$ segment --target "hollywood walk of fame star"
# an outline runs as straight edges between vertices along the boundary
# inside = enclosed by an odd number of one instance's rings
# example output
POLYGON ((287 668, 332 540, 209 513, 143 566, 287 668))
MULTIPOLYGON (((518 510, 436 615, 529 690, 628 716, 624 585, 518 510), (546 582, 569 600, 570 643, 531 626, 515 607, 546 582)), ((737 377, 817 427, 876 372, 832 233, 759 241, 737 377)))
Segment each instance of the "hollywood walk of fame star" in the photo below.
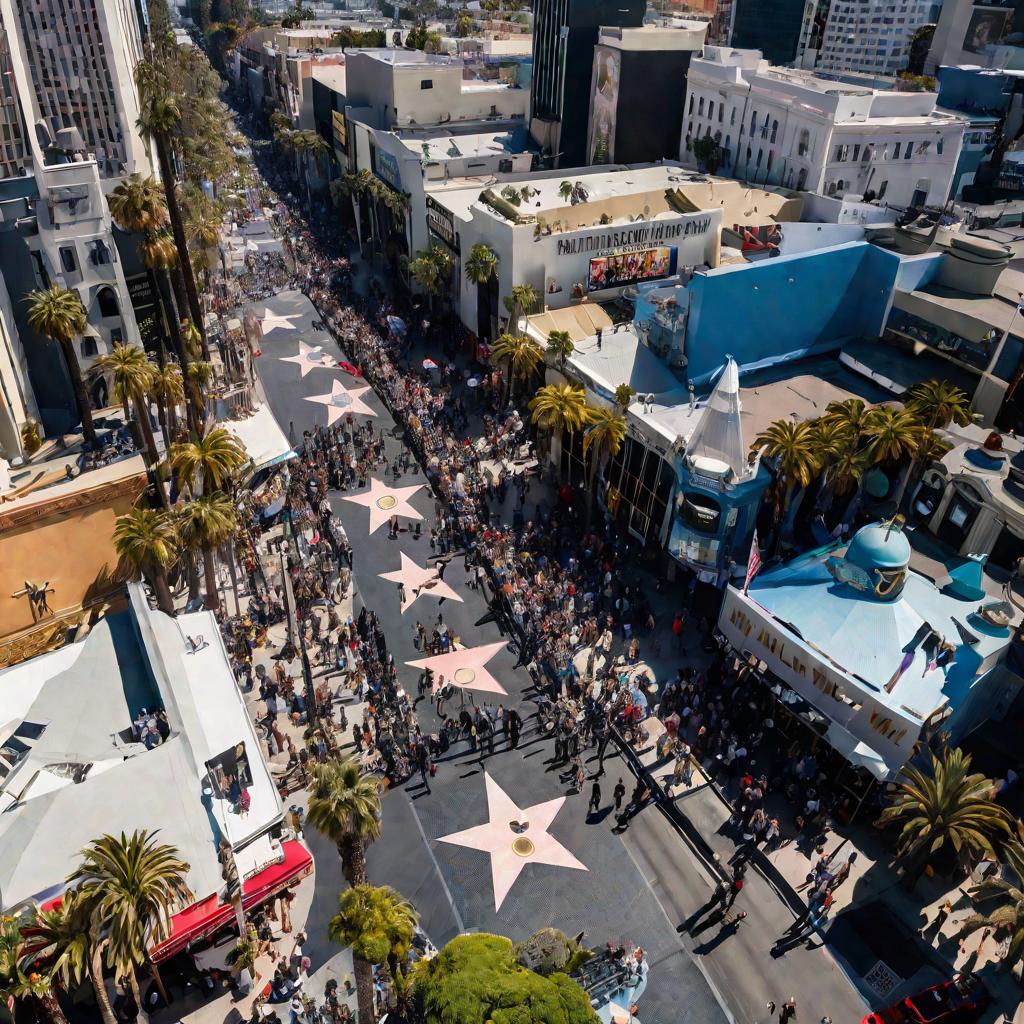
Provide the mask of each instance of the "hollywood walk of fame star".
POLYGON ((390 487, 376 478, 371 477, 369 491, 354 495, 342 495, 342 500, 366 506, 370 512, 369 531, 370 535, 387 522, 392 515, 419 520, 424 517, 410 505, 409 499, 425 485, 414 485, 402 487, 390 487))
POLYGON ((321 346, 310 346, 300 341, 298 355, 286 357, 280 357, 280 361, 298 363, 303 378, 312 370, 319 368, 330 369, 337 369, 337 363, 324 353, 321 346))
POLYGON ((421 567, 405 553, 401 552, 401 569, 390 572, 377 574, 382 578, 395 583, 403 583, 405 590, 405 598, 401 603, 401 614, 405 612, 418 597, 425 596, 450 599, 461 603, 463 599, 450 586, 437 576, 436 567, 421 567))
POLYGON ((288 330, 295 330, 297 326, 290 321, 298 318, 300 314, 286 315, 279 315, 274 313, 270 310, 266 308, 264 316, 260 318, 262 331, 264 336, 276 328, 288 330))
POLYGON ((411 668, 430 669, 433 673, 436 687, 440 676, 444 676, 444 680, 460 688, 506 695, 507 691, 487 669, 486 664, 497 652, 506 646, 504 641, 471 648, 464 648, 414 661, 406 662, 411 668))
POLYGON ((486 792, 488 804, 488 822, 441 838, 437 841, 489 853, 490 857, 495 910, 499 910, 509 891, 526 865, 532 863, 588 871, 586 867, 548 831, 566 798, 559 797, 521 809, 504 792, 489 774, 485 773, 486 792))
POLYGON ((371 390, 368 386, 357 390, 348 390, 339 380, 333 380, 332 389, 329 393, 313 396, 308 396, 303 400, 327 406, 328 426, 332 425, 340 418, 349 414, 358 415, 376 416, 375 412, 362 400, 362 396, 371 390))

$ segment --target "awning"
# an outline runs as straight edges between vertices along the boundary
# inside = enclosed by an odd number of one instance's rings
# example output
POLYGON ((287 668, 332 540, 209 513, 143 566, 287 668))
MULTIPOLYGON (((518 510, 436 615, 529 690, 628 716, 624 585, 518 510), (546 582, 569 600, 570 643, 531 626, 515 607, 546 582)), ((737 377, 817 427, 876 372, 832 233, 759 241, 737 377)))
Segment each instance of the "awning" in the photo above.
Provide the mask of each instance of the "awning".
MULTIPOLYGON (((216 893, 174 915, 171 920, 172 929, 169 938, 151 951, 151 960, 159 962, 185 949, 190 944, 211 935, 233 921, 234 912, 230 904, 221 904, 216 893)), ((298 840, 289 840, 282 844, 283 859, 278 863, 269 866, 243 882, 243 908, 248 909, 258 906, 296 881, 310 874, 313 866, 312 855, 298 840)))
POLYGON ((242 442, 250 459, 253 463, 253 473, 296 457, 286 436, 278 424, 269 405, 264 402, 247 419, 223 419, 220 424, 242 442))
POLYGON ((845 759, 852 765, 866 769, 879 781, 885 781, 896 772, 889 767, 880 754, 837 723, 831 722, 824 736, 825 740, 845 759))

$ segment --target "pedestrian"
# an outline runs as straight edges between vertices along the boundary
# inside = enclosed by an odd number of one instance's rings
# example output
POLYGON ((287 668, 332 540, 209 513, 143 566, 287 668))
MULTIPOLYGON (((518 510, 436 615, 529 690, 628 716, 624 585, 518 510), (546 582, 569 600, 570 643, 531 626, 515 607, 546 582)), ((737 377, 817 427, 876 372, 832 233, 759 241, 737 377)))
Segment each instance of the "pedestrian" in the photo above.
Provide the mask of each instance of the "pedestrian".
POLYGON ((599 810, 601 803, 601 789, 599 781, 595 780, 592 786, 592 790, 588 808, 588 812, 595 812, 599 810))
POLYGON ((404 606, 406 602, 406 590, 404 582, 399 581, 397 586, 400 605, 404 606))
POLYGON ((728 893, 725 904, 725 909, 729 911, 738 897, 744 886, 744 880, 742 875, 734 875, 734 876, 729 886, 728 893))
POLYGON ((920 931, 921 935, 924 936, 931 930, 936 937, 941 933, 942 928, 952 911, 952 903, 947 899, 940 907, 932 921, 924 926, 920 931))
POLYGON ((797 1015, 797 1006, 795 997, 791 997, 781 1008, 779 1015, 779 1024, 788 1024, 788 1022, 795 1019, 797 1015))
POLYGON ((626 788, 621 777, 620 776, 613 791, 613 795, 615 803, 615 810, 617 814, 621 809, 622 802, 625 796, 626 788))

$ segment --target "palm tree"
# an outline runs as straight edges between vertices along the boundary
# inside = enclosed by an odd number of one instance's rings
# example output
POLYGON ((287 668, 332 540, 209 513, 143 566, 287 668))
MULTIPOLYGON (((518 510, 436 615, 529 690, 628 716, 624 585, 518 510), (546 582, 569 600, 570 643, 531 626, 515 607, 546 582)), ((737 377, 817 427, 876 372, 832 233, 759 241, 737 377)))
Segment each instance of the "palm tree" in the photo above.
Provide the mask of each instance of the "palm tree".
POLYGON ((169 513, 141 506, 116 519, 113 537, 116 552, 135 573, 144 573, 153 589, 159 609, 170 615, 175 614, 166 573, 167 568, 175 562, 177 555, 176 547, 177 535, 173 518, 169 513))
POLYGON ((122 832, 119 837, 106 834, 90 843, 82 852, 82 863, 67 879, 74 885, 100 935, 107 941, 106 961, 117 973, 128 977, 137 1006, 143 1007, 135 969, 147 963, 163 996, 167 1000, 157 968, 149 958, 148 951, 170 935, 172 912, 193 897, 185 880, 189 867, 173 845, 157 843, 155 832, 137 830, 128 835, 122 832))
POLYGON ((858 446, 857 439, 847 431, 826 451, 826 462, 824 475, 826 484, 834 496, 842 496, 849 492, 854 486, 859 484, 864 474, 870 466, 871 462, 869 452, 858 446))
POLYGON ((464 264, 464 273, 467 280, 478 285, 486 285, 494 276, 499 262, 496 254, 485 243, 476 243, 472 247, 469 255, 464 264))
POLYGON ((114 220, 126 231, 148 234, 160 231, 168 222, 167 208, 161 188, 152 176, 143 177, 139 174, 132 174, 121 182, 107 197, 108 206, 114 220))
POLYGON ((22 928, 23 921, 5 914, 0 920, 0 998, 4 999, 12 1019, 16 1019, 15 1006, 17 1002, 38 1002, 46 1016, 54 1024, 68 1024, 53 988, 53 981, 49 974, 37 969, 41 966, 25 955, 25 946, 22 928))
POLYGON ((82 334, 87 325, 86 312, 77 294, 59 285, 53 285, 47 289, 31 291, 27 299, 29 303, 28 322, 34 331, 59 343, 72 386, 82 426, 84 441, 94 446, 97 440, 89 399, 86 391, 74 345, 75 339, 82 334))
POLYGON ((491 350, 491 358, 496 362, 506 361, 509 385, 508 399, 511 403, 514 393, 514 383, 516 379, 526 380, 543 360, 543 351, 538 343, 526 335, 514 335, 505 333, 498 338, 491 350))
POLYGON ((200 440, 171 445, 170 464, 191 495, 209 494, 221 487, 230 476, 247 463, 248 457, 245 447, 239 439, 224 428, 217 426, 200 440))
MULTIPOLYGON (((151 464, 154 468, 158 466, 160 459, 150 421, 148 394, 152 390, 155 368, 141 348, 130 345, 121 344, 114 346, 111 352, 94 362, 95 371, 110 371, 113 381, 114 391, 125 407, 126 416, 130 408, 141 431, 151 464)), ((164 503, 166 498, 161 487, 164 503)))
POLYGON ((153 392, 156 398, 164 431, 165 445, 169 451, 171 442, 176 434, 177 405, 184 399, 184 384, 180 366, 169 364, 155 369, 153 379, 153 392))
POLYGON ((172 140, 179 127, 182 116, 176 99, 165 90, 154 68, 143 61, 136 67, 136 82, 140 97, 140 116, 137 124, 143 137, 153 142, 156 148, 166 205, 183 278, 189 311, 201 334, 204 358, 210 358, 202 326, 203 318, 188 248, 184 223, 177 197, 172 151, 172 140))
POLYGON ((982 856, 996 859, 991 837, 997 834, 1010 835, 1009 816, 1005 809, 991 800, 993 782, 980 773, 970 773, 971 757, 958 748, 944 747, 939 756, 929 751, 929 767, 926 771, 907 764, 902 771, 905 778, 895 782, 896 800, 884 809, 879 819, 880 823, 899 822, 902 827, 897 843, 896 859, 904 868, 904 876, 910 887, 914 886, 935 853, 952 851, 961 866, 970 866, 982 856))
POLYGON ((549 332, 547 351, 549 355, 558 360, 559 369, 564 372, 566 359, 576 350, 569 331, 554 329, 549 332))
POLYGON ((587 405, 583 388, 566 384, 553 384, 540 387, 528 406, 532 422, 554 435, 559 435, 563 432, 574 433, 585 425, 588 419, 587 405))
POLYGON ((366 883, 365 843, 378 839, 381 833, 381 806, 380 802, 381 780, 376 776, 364 773, 355 759, 326 762, 315 766, 307 816, 309 822, 337 846, 346 880, 353 886, 366 883))
POLYGON ((921 438, 921 425, 915 415, 906 409, 900 410, 886 404, 871 409, 866 418, 864 434, 868 441, 868 446, 874 462, 898 461, 913 457, 921 438))
POLYGON ((528 284, 513 285, 510 295, 505 297, 504 304, 509 316, 509 331, 515 334, 519 333, 519 316, 528 314, 539 301, 539 294, 536 288, 528 284))
POLYGON ((589 452, 587 499, 588 525, 592 519, 594 492, 598 465, 608 456, 616 456, 621 449, 626 436, 627 424, 625 416, 617 410, 612 410, 602 407, 588 407, 589 425, 585 428, 583 436, 583 450, 585 459, 589 452))
POLYGON ((826 407, 823 419, 845 425, 857 438, 864 434, 870 409, 861 399, 851 398, 843 401, 836 401, 829 403, 826 407))
POLYGON ((343 947, 352 947, 360 1021, 369 1022, 374 1021, 372 964, 386 964, 393 979, 397 976, 408 955, 419 916, 408 900, 390 886, 375 887, 367 884, 358 884, 339 895, 339 911, 328 924, 328 936, 343 947))
POLYGON ((409 262, 408 269, 411 278, 429 294, 432 307, 435 297, 447 291, 450 285, 453 262, 452 257, 448 250, 435 243, 429 249, 419 252, 417 257, 409 262))
POLYGON ((794 422, 790 420, 777 420, 755 438, 751 449, 756 452, 764 447, 766 456, 775 460, 780 481, 784 481, 784 488, 776 487, 776 520, 786 515, 797 487, 806 488, 814 478, 820 465, 820 456, 815 443, 814 430, 809 422, 794 422))
POLYGON ((1001 972, 1011 970, 1024 954, 1024 844, 1019 840, 1013 840, 1003 845, 1003 859, 1015 877, 1016 881, 1008 881, 1000 874, 991 875, 969 890, 969 895, 976 904, 999 900, 999 905, 987 913, 976 913, 967 918, 961 925, 959 937, 965 936, 981 928, 991 931, 997 941, 1009 940, 1006 950, 997 969, 1001 972))
POLYGON ((567 200, 570 198, 573 192, 573 184, 566 180, 560 181, 559 190, 559 194, 563 200, 567 200))
POLYGON ((932 430, 945 429, 952 423, 962 426, 970 424, 973 420, 970 408, 970 399, 964 391, 947 380, 931 379, 920 383, 911 388, 904 397, 907 410, 915 415, 918 420, 932 430))
POLYGON ((623 383, 615 388, 614 398, 616 406, 624 412, 627 411, 633 399, 637 393, 636 389, 627 383, 623 383))
MULTIPOLYGON (((89 976, 104 1024, 115 1024, 115 1020, 102 974, 102 945, 94 942, 94 931, 90 926, 88 907, 73 888, 63 894, 60 904, 50 910, 36 909, 34 920, 22 928, 24 956, 45 968, 51 984, 50 998, 57 1001, 51 987, 56 983, 68 993, 89 976)), ((51 1019, 58 1020, 63 1018, 51 1013, 51 1019)))
POLYGON ((193 551, 202 552, 206 592, 205 605, 207 610, 217 611, 220 605, 215 568, 214 551, 231 537, 237 525, 237 514, 233 500, 223 492, 215 491, 190 500, 177 508, 178 528, 183 542, 193 551))

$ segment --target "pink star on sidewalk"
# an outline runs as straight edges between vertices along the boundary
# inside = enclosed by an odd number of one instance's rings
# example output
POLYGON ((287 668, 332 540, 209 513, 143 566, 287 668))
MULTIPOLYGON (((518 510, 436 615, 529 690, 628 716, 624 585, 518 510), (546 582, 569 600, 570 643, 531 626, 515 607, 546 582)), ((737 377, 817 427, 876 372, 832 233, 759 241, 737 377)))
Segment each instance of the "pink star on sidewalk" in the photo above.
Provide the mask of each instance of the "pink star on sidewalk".
POLYGON ((362 396, 369 391, 369 387, 351 391, 345 388, 341 381, 336 380, 332 382, 332 391, 326 394, 306 397, 304 400, 326 406, 328 411, 328 425, 333 425, 337 419, 349 414, 358 414, 370 416, 376 416, 375 412, 362 400, 362 396))
POLYGON ((303 379, 311 370, 319 368, 337 369, 337 364, 323 353, 321 346, 310 346, 300 341, 298 354, 294 356, 280 357, 280 361, 298 363, 303 379))
POLYGON ((434 673, 436 686, 437 679, 443 674, 445 681, 461 688, 506 695, 507 691, 485 667, 487 662, 500 650, 506 646, 504 641, 472 648, 464 648, 406 663, 410 667, 430 669, 434 673))
POLYGON ((422 567, 401 551, 401 569, 390 572, 377 574, 382 578, 395 583, 402 583, 405 588, 405 598, 401 603, 401 614, 405 612, 419 596, 429 596, 437 598, 445 598, 462 603, 463 599, 449 585, 439 578, 435 567, 422 567))
POLYGON ((482 851, 490 855, 495 907, 497 912, 525 865, 535 863, 587 871, 586 867, 548 831, 566 798, 560 797, 521 809, 507 796, 490 775, 485 773, 489 820, 485 823, 448 836, 440 837, 438 841, 482 851))
POLYGON ((366 506, 370 513, 369 531, 370 535, 387 522, 392 515, 419 520, 424 517, 410 505, 409 501, 414 494, 423 488, 423 484, 400 487, 390 487, 378 479, 371 477, 369 491, 354 495, 342 495, 343 500, 366 506))

